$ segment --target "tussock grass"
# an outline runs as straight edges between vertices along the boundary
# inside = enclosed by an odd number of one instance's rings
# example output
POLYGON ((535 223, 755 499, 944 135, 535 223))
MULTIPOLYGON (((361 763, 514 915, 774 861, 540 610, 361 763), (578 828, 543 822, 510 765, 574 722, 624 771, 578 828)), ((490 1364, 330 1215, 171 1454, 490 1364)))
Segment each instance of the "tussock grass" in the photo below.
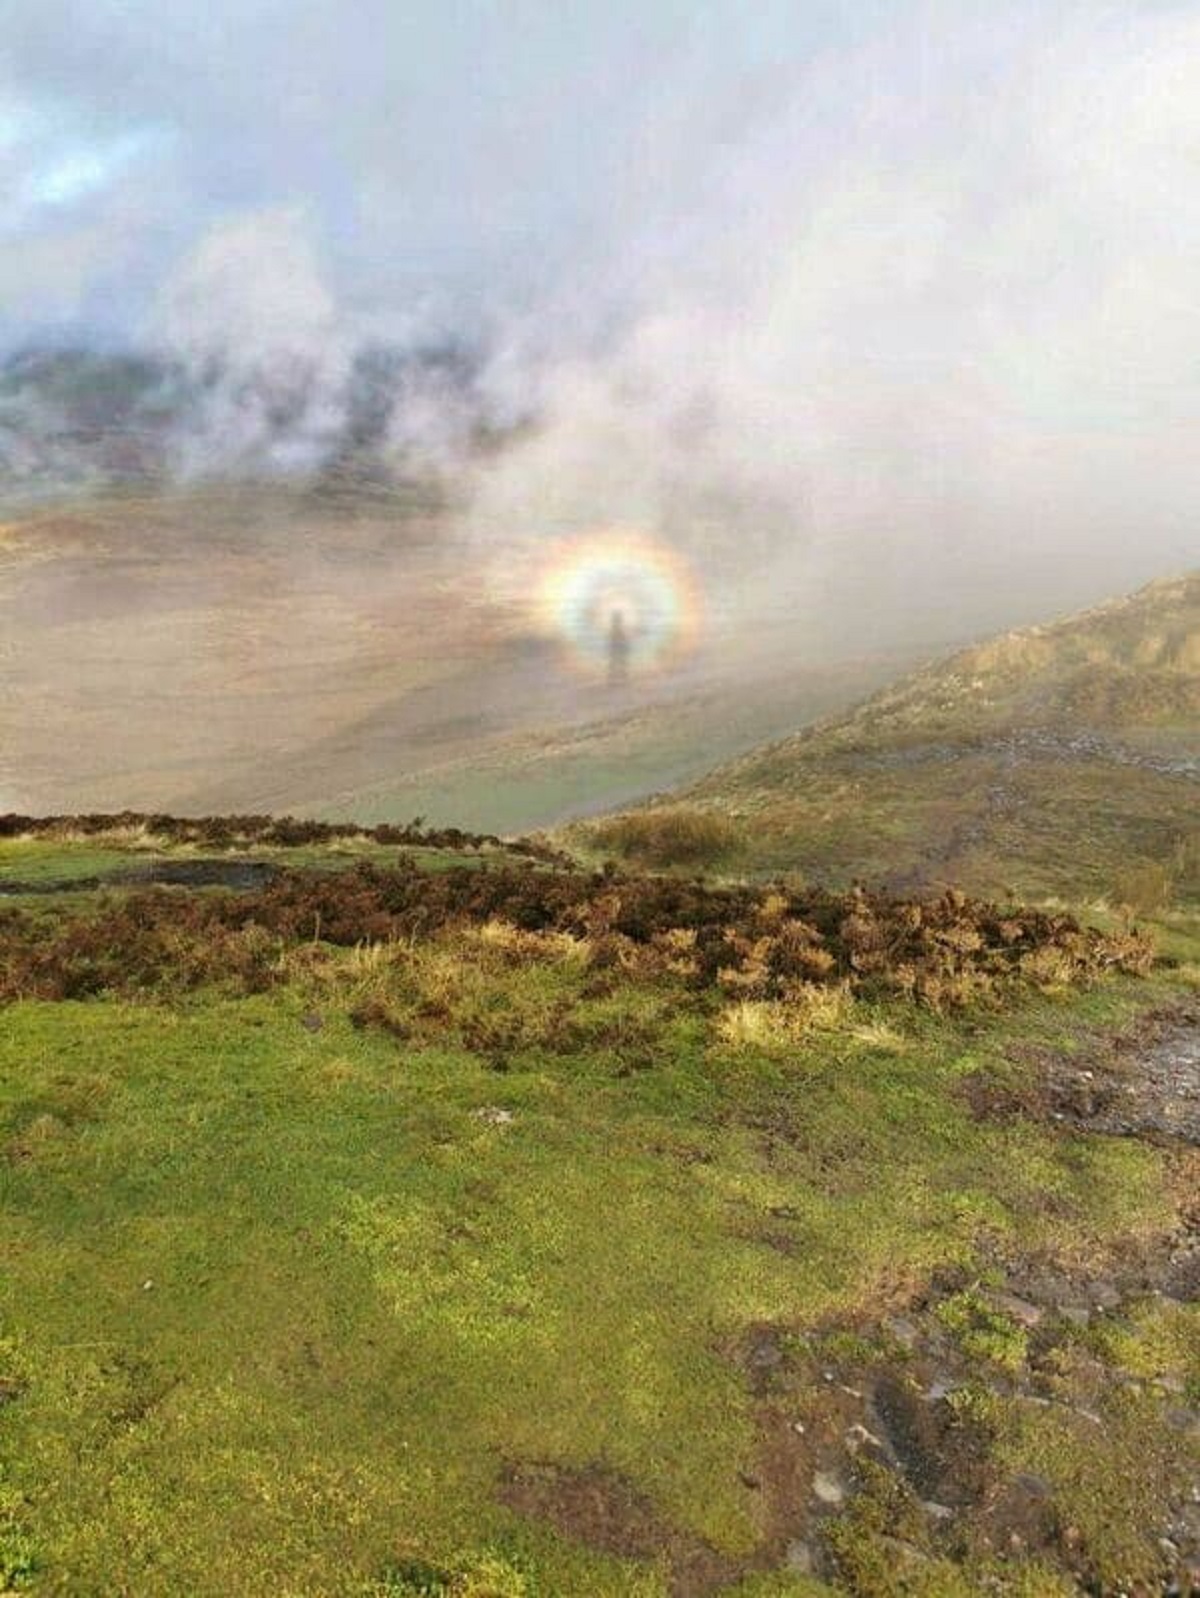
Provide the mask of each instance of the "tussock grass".
POLYGON ((374 844, 378 846, 457 850, 496 850, 552 864, 565 864, 565 858, 542 838, 522 838, 510 843, 491 833, 472 833, 456 827, 428 827, 419 816, 407 824, 381 823, 369 827, 358 823, 263 814, 217 815, 185 817, 124 811, 34 817, 13 813, 0 815, 0 840, 47 841, 62 845, 106 842, 110 847, 131 849, 197 847, 212 850, 260 848, 289 850, 374 844))
POLYGON ((1113 885, 1112 897, 1118 907, 1132 917, 1152 917, 1165 911, 1171 904, 1175 880, 1172 872, 1163 861, 1140 861, 1128 864, 1119 871, 1113 885))
POLYGON ((719 1013, 715 1025, 716 1034, 723 1041, 734 1046, 747 1046, 767 1050, 787 1049, 808 1033, 836 1029, 842 1026, 851 1010, 852 998, 846 985, 829 987, 811 983, 797 983, 790 988, 786 1000, 771 1001, 742 999, 728 1005, 719 1013))
POLYGON ((615 858, 643 869, 688 868, 710 868, 730 861, 742 845, 741 830, 733 820, 719 812, 675 806, 629 812, 574 830, 587 852, 615 858))
POLYGON ((853 1039, 868 1049, 884 1053, 903 1054, 911 1047, 903 1033, 891 1022, 877 1017, 853 1024, 849 1030, 853 1039))

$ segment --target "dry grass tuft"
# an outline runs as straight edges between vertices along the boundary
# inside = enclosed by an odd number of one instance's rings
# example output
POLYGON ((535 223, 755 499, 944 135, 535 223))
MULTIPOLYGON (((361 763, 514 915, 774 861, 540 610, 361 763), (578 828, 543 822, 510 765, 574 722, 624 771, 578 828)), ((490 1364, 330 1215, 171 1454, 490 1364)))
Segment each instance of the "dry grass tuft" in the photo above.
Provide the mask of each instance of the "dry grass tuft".
POLYGON ((531 959, 549 963, 583 964, 588 960, 591 950, 588 938, 568 932, 532 932, 522 929, 499 917, 491 917, 477 928, 468 930, 468 938, 487 952, 499 955, 505 963, 518 964, 531 959))
POLYGON ((771 1051, 788 1048, 814 1032, 835 1030, 844 1024, 854 1003, 847 984, 830 987, 813 984, 796 984, 784 1000, 741 999, 725 1006, 716 1019, 715 1030, 720 1041, 736 1048, 747 1047, 771 1051))
POLYGON ((854 1040, 870 1050, 896 1055, 907 1054, 911 1046, 909 1040, 892 1026, 882 1021, 869 1021, 852 1026, 849 1030, 849 1034, 854 1040))
POLYGON ((736 823, 725 815, 694 808, 672 808, 629 812, 595 824, 586 834, 590 847, 646 869, 713 866, 735 854, 742 841, 741 832, 736 823))

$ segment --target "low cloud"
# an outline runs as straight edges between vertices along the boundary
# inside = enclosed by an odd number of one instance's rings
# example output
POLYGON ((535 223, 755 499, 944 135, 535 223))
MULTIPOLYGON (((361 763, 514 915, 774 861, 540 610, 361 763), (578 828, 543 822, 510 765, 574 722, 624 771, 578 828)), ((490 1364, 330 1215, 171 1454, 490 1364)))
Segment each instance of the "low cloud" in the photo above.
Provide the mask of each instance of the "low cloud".
POLYGON ((1200 106, 1188 66, 1200 50, 1200 6, 1135 4, 823 8, 706 6, 511 13, 465 4, 451 17, 364 3, 351 18, 320 1, 286 28, 278 6, 178 8, 139 33, 137 7, 51 5, 61 29, 18 0, 14 36, 28 89, 114 140, 122 123, 171 128, 152 154, 121 164, 45 228, 30 213, 0 266, 10 345, 20 331, 86 340, 91 324, 178 365, 188 397, 170 452, 176 470, 316 470, 362 441, 399 471, 419 460, 457 478, 471 535, 493 547, 612 522, 634 523, 686 548, 732 613, 790 612, 821 649, 836 648, 850 620, 881 638, 952 616, 966 629, 1013 613, 1044 611, 1195 560, 1197 367, 1200 106))

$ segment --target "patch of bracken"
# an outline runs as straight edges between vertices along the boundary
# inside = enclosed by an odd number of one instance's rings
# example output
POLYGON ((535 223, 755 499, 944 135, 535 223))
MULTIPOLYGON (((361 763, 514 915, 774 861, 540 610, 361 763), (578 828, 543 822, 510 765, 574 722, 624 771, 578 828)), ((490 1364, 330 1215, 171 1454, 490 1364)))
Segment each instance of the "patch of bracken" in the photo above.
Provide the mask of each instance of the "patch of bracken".
POLYGON ((1088 982, 1110 972, 1145 973, 1153 959, 1151 944, 1136 933, 1102 934, 1064 914, 990 905, 952 891, 928 900, 895 898, 857 888, 848 894, 749 886, 710 886, 698 881, 502 865, 486 872, 461 867, 433 874, 405 861, 385 869, 365 863, 340 872, 285 871, 258 892, 189 894, 158 888, 103 901, 64 917, 46 917, 15 907, 0 911, 0 997, 77 998, 105 992, 131 993, 225 981, 241 991, 258 991, 286 977, 285 951, 307 942, 345 947, 435 935, 446 930, 502 921, 526 933, 565 933, 586 940, 595 966, 670 970, 697 988, 784 1001, 815 984, 840 985, 858 994, 899 995, 939 1009, 992 998, 1016 984, 1050 987, 1088 982))

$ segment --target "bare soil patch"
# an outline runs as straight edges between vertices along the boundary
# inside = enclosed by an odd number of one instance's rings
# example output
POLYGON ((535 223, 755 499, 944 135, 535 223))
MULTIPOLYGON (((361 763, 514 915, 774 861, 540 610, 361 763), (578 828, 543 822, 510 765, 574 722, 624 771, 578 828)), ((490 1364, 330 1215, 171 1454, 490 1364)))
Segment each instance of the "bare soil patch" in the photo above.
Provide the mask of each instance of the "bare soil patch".
POLYGON ((737 1564, 699 1538, 670 1525, 650 1501, 617 1472, 599 1463, 578 1469, 544 1462, 512 1465, 505 1474, 499 1496, 504 1503, 526 1517, 546 1522, 562 1535, 595 1550, 621 1558, 649 1560, 661 1559, 669 1570, 668 1581, 673 1598, 701 1598, 720 1589, 737 1574, 737 1564))

